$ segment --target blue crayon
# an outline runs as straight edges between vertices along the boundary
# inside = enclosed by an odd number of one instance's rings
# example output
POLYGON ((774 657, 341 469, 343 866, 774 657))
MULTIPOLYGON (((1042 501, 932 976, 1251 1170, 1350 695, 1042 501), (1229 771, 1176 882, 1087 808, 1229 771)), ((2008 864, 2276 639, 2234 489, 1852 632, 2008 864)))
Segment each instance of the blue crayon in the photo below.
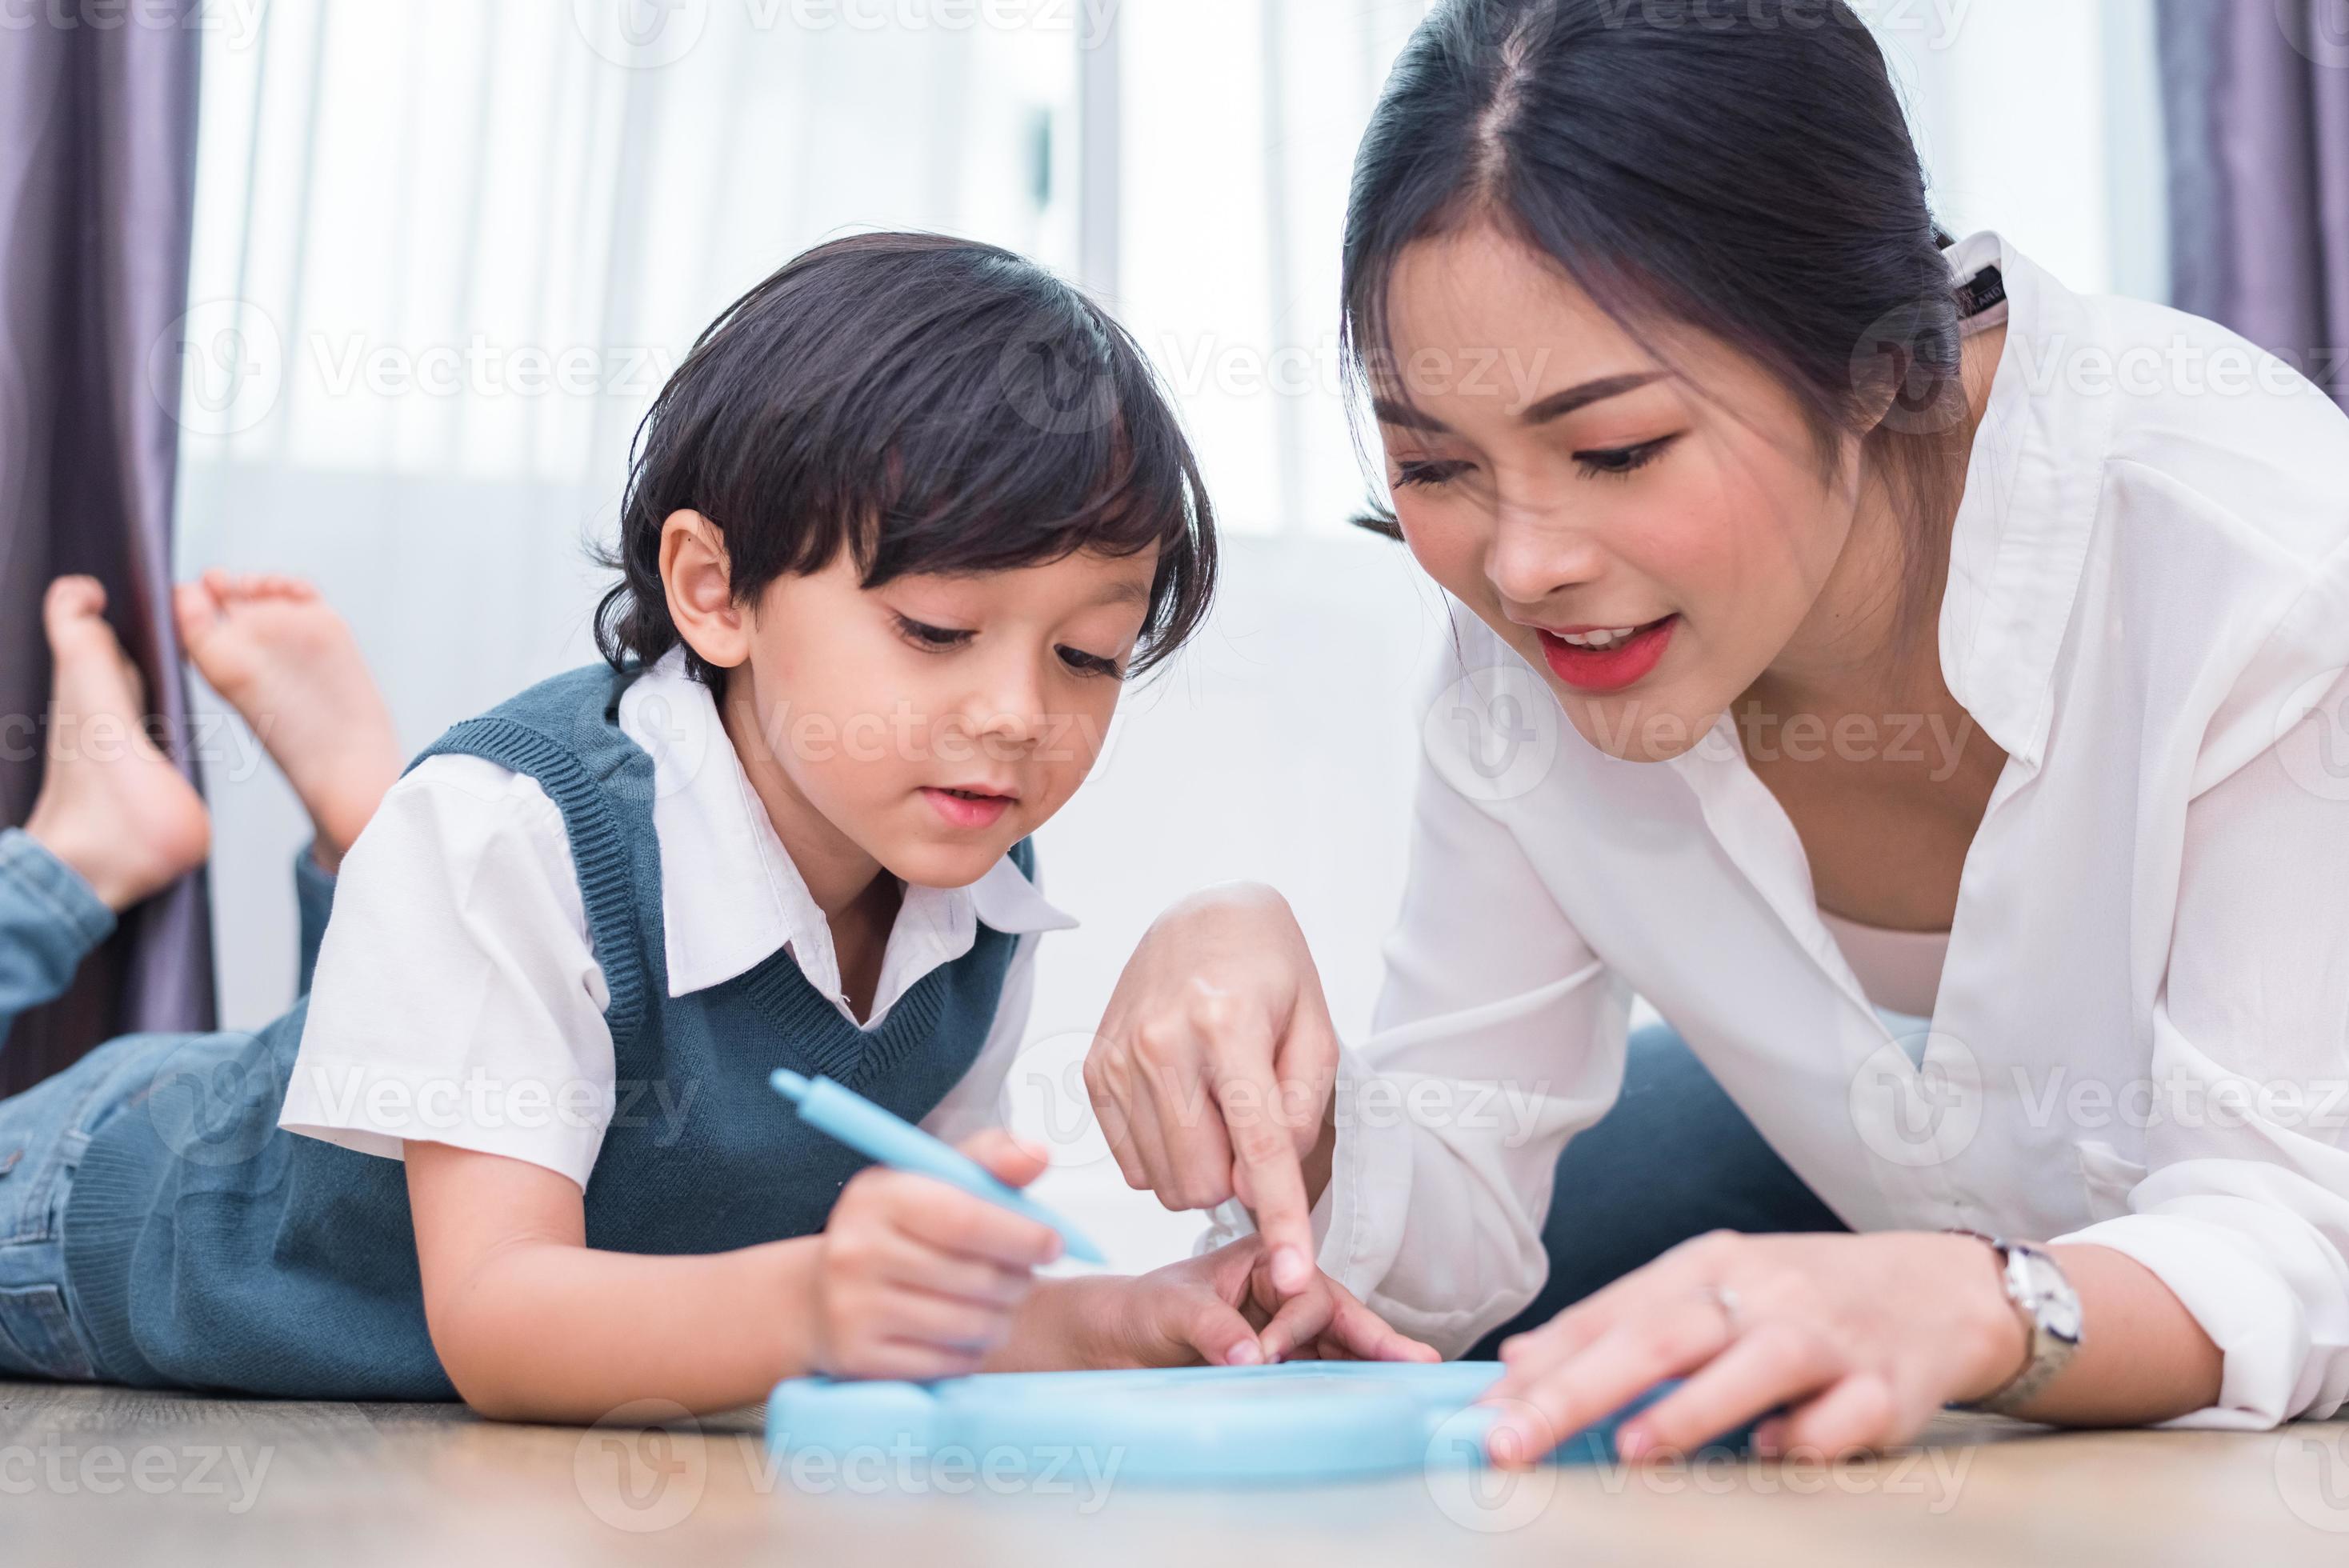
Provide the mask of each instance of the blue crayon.
POLYGON ((825 1077, 808 1078, 781 1068, 771 1074, 771 1086, 794 1103, 802 1119, 861 1153, 890 1168, 932 1178, 1054 1230, 1065 1242, 1067 1255, 1095 1265, 1106 1263, 1103 1254, 1069 1222, 995 1177, 978 1163, 925 1131, 825 1077))

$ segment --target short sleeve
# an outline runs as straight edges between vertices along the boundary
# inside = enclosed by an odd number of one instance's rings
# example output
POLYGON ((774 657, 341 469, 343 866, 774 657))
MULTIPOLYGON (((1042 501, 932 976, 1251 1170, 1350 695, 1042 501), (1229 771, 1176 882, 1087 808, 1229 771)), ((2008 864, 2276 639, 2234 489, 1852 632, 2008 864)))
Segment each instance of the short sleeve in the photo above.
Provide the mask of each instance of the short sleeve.
POLYGON ((544 1165, 585 1186, 612 1115, 616 1072, 605 978, 595 961, 561 813, 533 779, 478 758, 445 754, 429 758, 398 780, 344 859, 279 1126, 366 1153, 400 1159, 407 1139, 441 1142, 544 1165))

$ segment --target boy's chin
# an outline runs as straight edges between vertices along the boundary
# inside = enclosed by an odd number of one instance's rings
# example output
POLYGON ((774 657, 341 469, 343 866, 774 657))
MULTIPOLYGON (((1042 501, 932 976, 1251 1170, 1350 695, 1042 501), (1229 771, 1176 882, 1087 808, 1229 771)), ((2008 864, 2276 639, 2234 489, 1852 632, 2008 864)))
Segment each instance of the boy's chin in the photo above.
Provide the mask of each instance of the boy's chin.
POLYGON ((1000 834, 991 834, 983 839, 976 835, 955 842, 926 840, 904 841, 875 856, 887 872, 910 884, 943 889, 966 887, 980 880, 1009 851, 1012 841, 998 843, 1000 834))

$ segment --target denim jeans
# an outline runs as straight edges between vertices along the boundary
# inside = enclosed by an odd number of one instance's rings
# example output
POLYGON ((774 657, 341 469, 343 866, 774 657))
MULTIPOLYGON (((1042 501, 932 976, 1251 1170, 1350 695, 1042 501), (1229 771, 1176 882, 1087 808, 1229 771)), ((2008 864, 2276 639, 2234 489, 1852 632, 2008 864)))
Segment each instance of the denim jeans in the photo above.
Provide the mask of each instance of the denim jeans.
MULTIPOLYGON (((23 1093, 0 1100, 0 1376, 78 1380, 105 1379, 64 1272, 62 1224, 74 1172, 94 1133, 191 1036, 145 1033, 108 1041, 23 1093)), ((84 956, 112 932, 115 918, 81 877, 23 831, 0 830, 0 1049, 16 1016, 63 993, 84 956)), ((305 847, 295 864, 301 925, 300 989, 307 991, 331 903, 334 882, 305 847)))
POLYGON ((1628 1046, 1625 1077, 1619 1099, 1601 1119, 1571 1139, 1557 1165, 1543 1235, 1551 1272, 1533 1303, 1468 1352, 1473 1357, 1493 1357, 1503 1337, 1543 1326, 1560 1311, 1686 1240, 1718 1228, 1754 1233, 1843 1231, 1847 1228, 1775 1151, 1676 1033, 1666 1026, 1652 1026, 1634 1033, 1628 1046))

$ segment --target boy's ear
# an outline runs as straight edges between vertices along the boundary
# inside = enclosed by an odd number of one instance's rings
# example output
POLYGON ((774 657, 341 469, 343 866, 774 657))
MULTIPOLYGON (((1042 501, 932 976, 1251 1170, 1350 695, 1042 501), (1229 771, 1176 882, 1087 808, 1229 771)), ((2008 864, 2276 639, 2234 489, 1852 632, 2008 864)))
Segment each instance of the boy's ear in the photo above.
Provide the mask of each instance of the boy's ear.
POLYGON ((750 637, 745 612, 735 603, 731 591, 730 564, 721 531, 698 512, 680 509, 664 519, 658 560, 669 614, 682 639, 710 666, 731 669, 749 657, 750 637))

